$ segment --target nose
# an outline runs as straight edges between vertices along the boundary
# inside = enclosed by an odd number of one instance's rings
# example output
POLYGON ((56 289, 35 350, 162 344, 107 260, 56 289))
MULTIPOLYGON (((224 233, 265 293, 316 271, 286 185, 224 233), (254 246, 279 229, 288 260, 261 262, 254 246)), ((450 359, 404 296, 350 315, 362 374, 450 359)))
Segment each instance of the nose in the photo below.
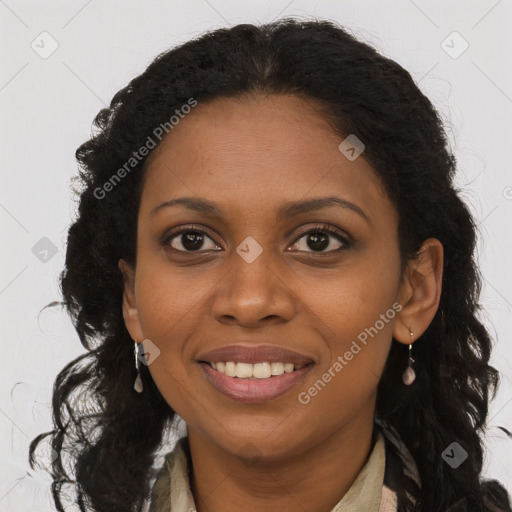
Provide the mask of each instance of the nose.
POLYGON ((285 273, 279 271, 279 266, 274 263, 269 249, 264 251, 253 261, 246 259, 234 252, 230 262, 229 270, 216 289, 212 306, 213 317, 220 322, 230 324, 236 324, 249 328, 254 328, 263 324, 287 322, 291 320, 296 313, 297 298, 294 294, 291 283, 286 281, 285 273))

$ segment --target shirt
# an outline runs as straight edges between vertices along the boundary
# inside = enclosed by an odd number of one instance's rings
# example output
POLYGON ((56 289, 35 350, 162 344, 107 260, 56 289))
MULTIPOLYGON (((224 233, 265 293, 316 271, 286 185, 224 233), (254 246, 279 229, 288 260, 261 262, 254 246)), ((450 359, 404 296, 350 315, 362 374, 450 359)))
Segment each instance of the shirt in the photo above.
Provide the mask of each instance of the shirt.
MULTIPOLYGON (((389 467, 386 463, 385 439, 380 431, 376 430, 375 442, 366 462, 349 489, 330 512, 396 512, 397 508, 396 494, 390 485, 385 482, 389 467)), ((194 499, 190 487, 190 475, 188 438, 186 436, 179 439, 175 446, 174 450, 167 454, 163 466, 159 472, 152 490, 150 512, 192 512, 196 511, 194 499)), ((409 466, 417 480, 417 472, 411 457, 403 444, 396 438, 394 442, 408 461, 409 466)))

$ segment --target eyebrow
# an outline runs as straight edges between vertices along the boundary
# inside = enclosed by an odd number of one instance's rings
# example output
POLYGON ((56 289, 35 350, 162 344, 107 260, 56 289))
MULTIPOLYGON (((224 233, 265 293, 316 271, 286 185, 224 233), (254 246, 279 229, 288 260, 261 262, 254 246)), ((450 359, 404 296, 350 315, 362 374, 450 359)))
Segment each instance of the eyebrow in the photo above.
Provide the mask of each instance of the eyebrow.
MULTIPOLYGON (((286 202, 276 210, 276 220, 279 221, 301 214, 316 211, 334 206, 339 206, 345 209, 349 209, 360 216, 370 225, 370 220, 366 213, 357 205, 339 197, 335 196, 328 196, 295 201, 286 202)), ((164 208, 181 205, 189 209, 205 215, 225 219, 221 208, 214 203, 205 199, 192 197, 180 197, 165 202, 152 209, 149 215, 153 216, 164 208)))

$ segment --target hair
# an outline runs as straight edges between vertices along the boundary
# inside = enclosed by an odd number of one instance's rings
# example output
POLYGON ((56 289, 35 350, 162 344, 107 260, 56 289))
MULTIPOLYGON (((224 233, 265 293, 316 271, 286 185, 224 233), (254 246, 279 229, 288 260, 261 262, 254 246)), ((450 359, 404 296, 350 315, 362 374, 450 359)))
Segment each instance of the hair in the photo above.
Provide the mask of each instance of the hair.
POLYGON ((97 193, 149 138, 178 109, 194 98, 199 104, 221 98, 260 94, 295 95, 318 102, 321 113, 342 138, 354 133, 366 145, 364 156, 374 168, 397 210, 400 257, 403 267, 417 255, 423 241, 430 237, 438 238, 444 247, 442 292, 437 313, 425 333, 415 343, 416 383, 405 387, 400 379, 407 362, 407 347, 394 340, 378 388, 376 413, 385 427, 396 431, 414 458, 421 482, 420 487, 402 470, 398 491, 398 511, 511 511, 508 494, 497 481, 481 481, 484 430, 490 401, 495 396, 500 374, 489 363, 492 341, 479 317, 481 278, 475 259, 477 225, 453 184, 456 167, 439 114, 405 69, 331 21, 284 19, 263 25, 242 24, 208 32, 157 56, 142 73, 114 95, 110 105, 95 116, 93 136, 77 149, 79 198, 77 220, 69 227, 65 265, 60 278, 63 301, 86 352, 68 364, 59 374, 53 387, 53 430, 35 437, 30 448, 30 463, 35 465, 37 447, 48 437, 57 456, 51 465, 52 492, 58 511, 66 510, 64 500, 71 500, 83 511, 140 511, 150 495, 153 464, 165 431, 176 414, 162 397, 144 364, 140 369, 145 392, 134 393, 133 342, 125 326, 122 311, 123 280, 117 261, 121 258, 136 266, 136 235, 138 211, 147 157, 139 158, 129 173, 100 199, 97 193), (469 453, 466 462, 453 470, 440 455, 455 440, 469 453))

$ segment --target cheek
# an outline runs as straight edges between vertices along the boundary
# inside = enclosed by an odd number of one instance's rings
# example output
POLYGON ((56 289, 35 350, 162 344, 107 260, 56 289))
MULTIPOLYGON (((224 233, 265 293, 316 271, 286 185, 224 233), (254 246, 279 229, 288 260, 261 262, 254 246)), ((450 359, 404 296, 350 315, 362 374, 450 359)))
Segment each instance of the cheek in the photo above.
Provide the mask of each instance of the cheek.
POLYGON ((136 286, 137 305, 140 315, 141 326, 146 337, 158 339, 167 343, 172 343, 174 339, 179 339, 179 331, 195 317, 200 317, 199 313, 200 305, 206 294, 208 286, 194 278, 193 270, 172 268, 170 264, 161 256, 149 255, 145 256, 142 250, 137 269, 136 286))
MULTIPOLYGON (((320 281, 316 280, 316 286, 312 286, 313 282, 307 283, 309 287, 307 295, 303 292, 309 307, 317 316, 321 324, 325 325, 331 332, 330 338, 340 338, 340 342, 344 343, 348 338, 356 338, 359 333, 372 326, 389 310, 397 299, 400 276, 398 259, 394 258, 370 254, 366 254, 358 261, 327 276, 320 281)), ((382 330, 388 335, 391 331, 388 321, 383 326, 379 321, 378 330, 382 330)), ((392 319, 396 316, 393 309, 387 316, 392 319)))
POLYGON ((320 370, 329 382, 328 386, 332 389, 333 400, 343 400, 346 404, 360 401, 371 394, 378 384, 391 344, 393 327, 397 313, 402 307, 397 301, 400 273, 398 254, 391 250, 369 253, 345 270, 334 275, 316 288, 317 292, 309 295, 308 306, 315 313, 318 328, 327 344, 327 351, 320 370))
POLYGON ((375 398, 377 387, 391 346, 393 319, 396 313, 390 301, 374 300, 376 296, 371 296, 365 301, 352 297, 348 300, 342 299, 343 306, 321 313, 333 319, 323 334, 328 347, 324 352, 325 356, 320 363, 314 379, 301 389, 300 404, 306 404, 313 416, 322 417, 322 429, 327 433, 359 415, 362 410, 372 406, 372 402, 375 398), (370 297, 374 302, 370 303, 370 297))
POLYGON ((190 336, 206 317, 201 311, 201 302, 207 288, 193 286, 194 280, 189 277, 185 280, 179 278, 179 273, 170 271, 170 267, 163 262, 140 259, 136 279, 136 293, 140 324, 144 336, 158 347, 159 355, 149 367, 153 379, 171 407, 181 409, 174 402, 175 396, 184 394, 185 390, 177 394, 176 389, 182 387, 186 377, 186 368, 193 356, 190 344, 186 342, 190 336))

